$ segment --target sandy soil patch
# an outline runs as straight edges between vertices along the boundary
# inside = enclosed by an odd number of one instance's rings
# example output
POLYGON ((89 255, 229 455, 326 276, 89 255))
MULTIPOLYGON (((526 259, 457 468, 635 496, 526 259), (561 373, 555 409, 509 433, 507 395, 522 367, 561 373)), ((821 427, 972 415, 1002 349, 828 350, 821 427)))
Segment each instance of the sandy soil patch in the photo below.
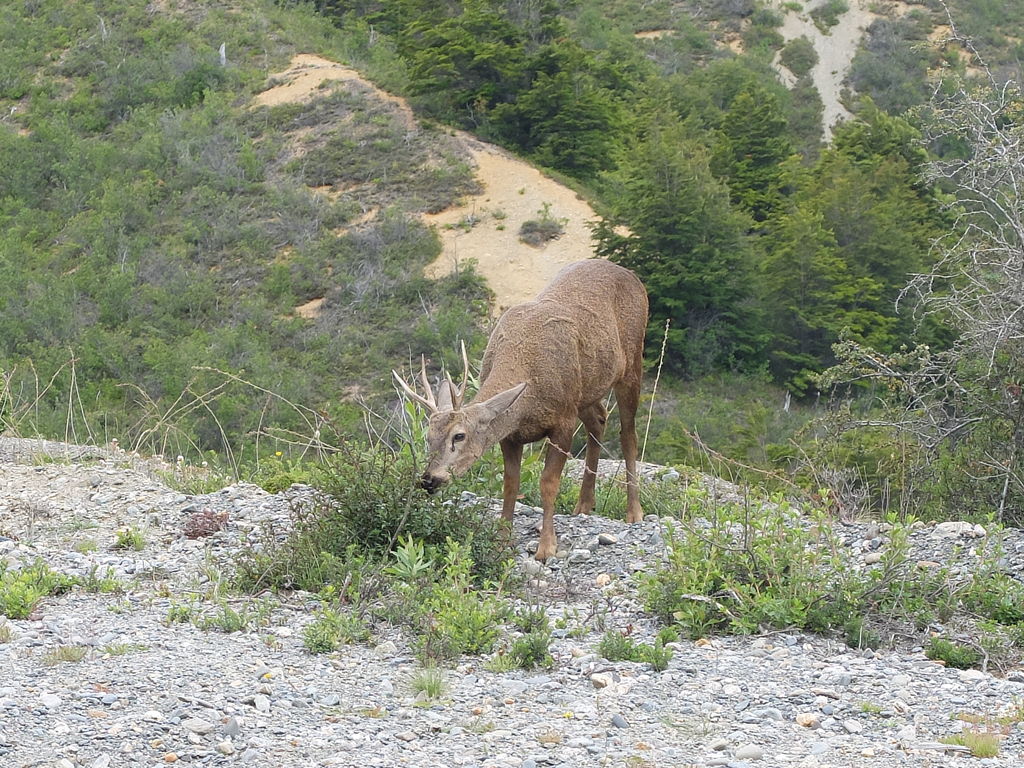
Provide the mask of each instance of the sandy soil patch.
POLYGON ((597 218, 592 208, 573 191, 547 177, 537 169, 494 146, 476 140, 466 134, 461 134, 477 167, 477 175, 484 192, 465 200, 463 204, 434 215, 425 215, 423 220, 436 227, 444 245, 442 255, 424 271, 427 276, 435 278, 458 269, 459 265, 472 259, 496 295, 495 311, 499 313, 510 306, 532 299, 564 265, 592 257, 591 233, 587 223, 597 218), (518 234, 523 222, 539 218, 546 205, 550 216, 562 221, 565 230, 561 236, 538 249, 519 241, 518 234))
MULTIPOLYGON (((825 0, 814 0, 805 4, 802 11, 794 12, 783 7, 784 0, 772 0, 772 4, 784 15, 784 21, 779 30, 787 42, 801 36, 807 37, 813 44, 819 59, 810 74, 824 104, 822 120, 825 140, 830 141, 833 126, 838 122, 848 119, 851 115, 840 101, 840 94, 854 56, 867 28, 877 16, 870 8, 872 4, 871 0, 849 0, 849 10, 839 17, 839 23, 822 34, 808 14, 812 10, 822 4, 825 0)), ((792 87, 796 80, 795 76, 779 63, 776 55, 775 66, 783 82, 792 87)))
POLYGON ((295 308, 295 314, 305 319, 315 320, 319 315, 324 301, 323 296, 312 300, 295 308))
POLYGON ((674 36, 679 33, 673 29, 656 29, 654 30, 647 30, 634 33, 634 37, 638 39, 659 39, 668 36, 674 36))
MULTIPOLYGON (((455 138, 464 145, 477 169, 477 177, 484 191, 438 214, 424 214, 424 222, 437 228, 443 247, 442 255, 424 270, 427 277, 440 278, 472 260, 496 295, 495 312, 533 298, 564 265, 593 256, 588 222, 597 218, 592 208, 573 191, 542 174, 538 169, 502 150, 460 131, 455 138), (524 221, 539 218, 546 205, 549 216, 564 222, 564 234, 539 249, 518 241, 518 232, 524 221)), ((277 84, 256 96, 255 104, 268 106, 314 99, 325 82, 339 81, 353 84, 398 107, 410 130, 419 130, 414 114, 405 100, 381 90, 352 69, 314 55, 300 54, 293 58, 288 69, 271 77, 277 84)), ((341 236, 351 228, 370 222, 377 212, 374 208, 336 233, 341 236)), ((312 302, 294 310, 302 317, 314 317, 320 306, 312 302)), ((329 196, 340 193, 335 187, 317 190, 329 196)))
POLYGON ((315 55, 307 54, 298 54, 291 60, 289 69, 272 76, 271 81, 278 83, 258 94, 254 100, 255 106, 272 106, 309 100, 315 98, 324 83, 335 81, 350 82, 370 91, 383 101, 389 102, 397 106, 408 128, 414 126, 416 122, 414 114, 406 102, 402 99, 379 88, 361 76, 357 71, 315 55))

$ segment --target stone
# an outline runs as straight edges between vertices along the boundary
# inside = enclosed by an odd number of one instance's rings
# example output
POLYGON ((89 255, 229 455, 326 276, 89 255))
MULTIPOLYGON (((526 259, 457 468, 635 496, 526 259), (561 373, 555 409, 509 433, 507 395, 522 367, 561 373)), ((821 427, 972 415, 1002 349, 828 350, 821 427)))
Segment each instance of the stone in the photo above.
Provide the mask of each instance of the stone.
POLYGON ((609 574, 605 573, 599 573, 595 578, 595 585, 599 587, 604 587, 611 583, 612 578, 609 574))
POLYGON ((714 751, 722 751, 728 748, 729 744, 728 740, 724 738, 717 738, 708 744, 708 748, 714 751))
POLYGON ((746 744, 737 748, 734 753, 734 757, 739 760, 760 760, 764 757, 764 752, 762 748, 753 744, 746 744))
POLYGON ((881 562, 882 558, 882 554, 879 552, 869 552, 864 556, 864 560, 865 564, 871 565, 881 562))
POLYGON ((618 543, 618 539, 614 535, 607 533, 600 533, 597 538, 600 545, 613 545, 618 543))
POLYGON ((801 712, 796 715, 796 723, 806 728, 818 728, 820 725, 820 718, 816 713, 810 712, 801 712))
POLYGON ((387 658, 395 656, 398 654, 398 649, 396 644, 392 641, 385 641, 374 647, 374 654, 379 658, 387 658))
POLYGON ((617 728, 628 728, 629 724, 623 716, 619 714, 615 714, 611 719, 611 725, 617 728))
POLYGON ((411 731, 404 731, 396 734, 396 738, 402 741, 406 742, 410 742, 415 740, 418 738, 415 732, 411 731))
POLYGON ((853 734, 861 733, 864 729, 864 725, 857 720, 850 719, 843 721, 842 726, 848 733, 853 734))
POLYGON ((590 678, 592 685, 597 689, 601 689, 609 687, 614 681, 614 676, 610 673, 593 673, 590 678))
POLYGON ((238 738, 241 734, 241 724, 237 717, 232 716, 228 718, 223 727, 223 735, 229 739, 238 738))
POLYGON ((217 744, 216 749, 217 752, 224 755, 230 755, 234 754, 235 750, 231 739, 225 739, 217 744))
POLYGON ((269 712, 271 708, 271 703, 269 697, 263 694, 258 694, 253 697, 253 704, 257 711, 264 713, 269 712))
POLYGON ((215 725, 208 721, 198 718, 189 718, 181 722, 182 727, 191 732, 200 735, 205 735, 210 733, 215 729, 215 725))
POLYGON ((62 705, 62 700, 60 696, 50 693, 45 693, 39 696, 41 704, 49 709, 54 709, 62 705))
POLYGON ((935 526, 935 530, 938 534, 948 538, 955 538, 961 536, 974 536, 974 524, 964 521, 951 521, 939 523, 935 526))

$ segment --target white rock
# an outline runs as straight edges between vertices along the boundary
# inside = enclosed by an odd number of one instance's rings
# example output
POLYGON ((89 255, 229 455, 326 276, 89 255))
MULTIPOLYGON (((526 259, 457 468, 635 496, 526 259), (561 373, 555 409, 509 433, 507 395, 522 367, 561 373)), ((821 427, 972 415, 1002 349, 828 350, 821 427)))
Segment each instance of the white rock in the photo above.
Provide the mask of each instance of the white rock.
POLYGON ((748 744, 737 748, 734 753, 734 757, 738 760, 760 760, 764 757, 764 752, 762 748, 756 745, 748 744))
POLYGON ((861 733, 864 729, 864 725, 857 720, 849 719, 842 722, 843 727, 848 733, 852 734, 861 733))
POLYGON ((974 536, 974 524, 964 521, 949 521, 940 523, 935 526, 935 531, 944 537, 953 538, 960 536, 974 536))

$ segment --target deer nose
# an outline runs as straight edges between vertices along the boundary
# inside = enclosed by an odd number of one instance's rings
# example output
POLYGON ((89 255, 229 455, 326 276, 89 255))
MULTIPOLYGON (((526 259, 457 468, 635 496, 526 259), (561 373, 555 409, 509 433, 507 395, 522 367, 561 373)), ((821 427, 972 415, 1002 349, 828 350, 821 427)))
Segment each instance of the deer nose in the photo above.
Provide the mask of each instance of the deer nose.
POLYGON ((436 476, 431 475, 425 472, 420 481, 420 487, 432 495, 435 492, 444 484, 445 480, 436 476))

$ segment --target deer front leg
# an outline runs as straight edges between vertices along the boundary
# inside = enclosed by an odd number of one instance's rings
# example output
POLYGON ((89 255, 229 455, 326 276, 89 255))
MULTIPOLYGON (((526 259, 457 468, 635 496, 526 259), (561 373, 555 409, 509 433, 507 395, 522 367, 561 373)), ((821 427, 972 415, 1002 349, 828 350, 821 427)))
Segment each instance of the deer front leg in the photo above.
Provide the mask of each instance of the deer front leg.
POLYGON ((500 444, 502 452, 504 468, 502 517, 511 527, 515 506, 519 493, 521 474, 521 462, 523 450, 523 445, 506 440, 502 440, 500 444))
POLYGON ((635 426, 635 416, 639 400, 640 380, 638 374, 633 380, 616 387, 616 398, 619 409, 619 416, 621 427, 621 446, 626 469, 627 481, 627 498, 626 523, 637 523, 643 520, 642 508, 639 500, 638 481, 636 466, 638 447, 635 426))
POLYGON ((580 413, 580 418, 586 428, 588 437, 586 450, 585 467, 582 479, 579 498, 573 514, 590 514, 596 506, 595 489, 597 468, 601 449, 601 441, 604 434, 607 417, 607 412, 603 404, 599 402, 580 413))
POLYGON ((543 521, 537 551, 535 556, 538 561, 545 561, 557 552, 557 543, 553 518, 556 498, 559 490, 562 472, 571 447, 572 432, 571 428, 549 436, 549 444, 546 452, 540 485, 543 513, 543 521))

